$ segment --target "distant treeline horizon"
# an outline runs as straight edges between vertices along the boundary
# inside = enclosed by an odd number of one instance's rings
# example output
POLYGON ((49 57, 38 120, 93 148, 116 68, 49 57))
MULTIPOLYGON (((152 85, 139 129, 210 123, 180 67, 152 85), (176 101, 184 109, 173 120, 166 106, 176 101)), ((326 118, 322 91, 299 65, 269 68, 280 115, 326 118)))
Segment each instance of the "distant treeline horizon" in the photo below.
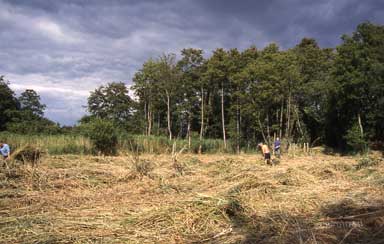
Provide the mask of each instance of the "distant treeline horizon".
POLYGON ((34 90, 26 90, 17 98, 3 77, 0 82, 0 131, 28 134, 80 133, 82 126, 96 119, 107 120, 114 123, 116 130, 123 133, 152 136, 166 136, 171 140, 176 138, 190 141, 194 138, 201 141, 205 138, 222 139, 225 147, 230 144, 238 152, 244 147, 254 146, 261 141, 271 144, 276 137, 283 138, 287 143, 308 143, 312 145, 322 144, 342 150, 365 151, 371 146, 379 147, 383 144, 384 132, 384 26, 364 21, 351 35, 342 35, 341 44, 333 48, 321 48, 314 38, 304 38, 296 46, 282 51, 277 44, 272 43, 260 50, 254 45, 244 50, 218 48, 206 59, 202 49, 188 48, 181 50, 180 60, 173 54, 164 54, 159 57, 148 59, 135 74, 132 87, 128 88, 123 82, 111 82, 96 89, 89 94, 87 110, 89 114, 80 119, 79 125, 61 127, 44 117, 45 105, 41 104, 39 95, 34 90), (135 99, 128 94, 130 88, 134 93, 135 99))

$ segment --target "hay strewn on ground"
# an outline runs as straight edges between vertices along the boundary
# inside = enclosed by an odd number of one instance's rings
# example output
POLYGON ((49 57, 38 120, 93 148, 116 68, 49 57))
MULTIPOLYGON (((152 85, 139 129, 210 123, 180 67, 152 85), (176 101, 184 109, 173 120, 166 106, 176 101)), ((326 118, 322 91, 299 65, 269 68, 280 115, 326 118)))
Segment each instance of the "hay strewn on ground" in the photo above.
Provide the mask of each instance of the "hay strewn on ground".
POLYGON ((146 155, 138 157, 92 157, 70 156, 46 156, 37 167, 9 163, 7 168, 2 168, 0 174, 0 243, 7 243, 384 243, 384 162, 377 156, 372 164, 357 158, 321 155, 283 158, 278 166, 265 166, 259 155, 180 155, 177 160, 183 168, 182 175, 170 155, 146 155))

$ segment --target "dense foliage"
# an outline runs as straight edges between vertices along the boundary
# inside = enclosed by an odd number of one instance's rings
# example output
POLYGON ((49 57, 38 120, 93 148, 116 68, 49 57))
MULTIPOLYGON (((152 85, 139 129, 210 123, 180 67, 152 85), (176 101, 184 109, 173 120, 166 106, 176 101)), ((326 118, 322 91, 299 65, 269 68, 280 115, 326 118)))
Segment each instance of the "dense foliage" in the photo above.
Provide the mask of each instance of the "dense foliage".
POLYGON ((273 43, 260 50, 253 46, 243 51, 216 49, 210 57, 205 59, 201 49, 184 49, 181 53, 181 58, 177 63, 165 61, 167 56, 148 60, 135 75, 133 89, 137 98, 137 111, 141 120, 135 122, 144 134, 166 134, 171 137, 188 138, 194 135, 199 137, 222 138, 225 143, 229 137, 235 150, 253 145, 262 140, 270 144, 276 136, 283 138, 288 142, 308 142, 312 144, 323 143, 338 149, 364 150, 368 141, 378 146, 384 137, 384 26, 363 22, 351 36, 343 35, 341 44, 335 49, 320 48, 315 39, 305 38, 292 49, 282 50, 273 43))
POLYGON ((40 102, 40 97, 34 90, 28 89, 21 93, 19 97, 16 97, 14 92, 10 89, 8 81, 5 81, 3 76, 0 76, 0 131, 5 130, 16 133, 23 134, 39 134, 43 133, 48 134, 56 134, 60 132, 60 127, 55 123, 44 117, 44 111, 47 106, 40 102))
POLYGON ((118 142, 117 131, 114 123, 110 121, 101 119, 97 118, 93 119, 87 123, 82 125, 82 130, 85 135, 91 140, 93 147, 95 154, 111 155, 115 155, 117 152, 117 146, 118 142))
MULTIPOLYGON (((271 144, 275 137, 283 138, 285 147, 291 142, 305 142, 315 145, 323 143, 338 149, 366 150, 368 145, 382 145, 384 136, 384 26, 367 23, 360 24, 352 35, 343 35, 341 44, 335 48, 320 48, 315 39, 305 38, 293 48, 282 51, 278 45, 273 43, 260 50, 253 46, 241 51, 237 49, 224 50, 218 47, 209 58, 199 49, 182 49, 179 60, 175 54, 165 54, 156 59, 151 58, 135 73, 132 88, 134 98, 130 97, 126 84, 113 82, 100 87, 91 93, 88 99, 88 110, 91 114, 79 120, 82 126, 94 122, 96 118, 112 124, 107 126, 133 134, 142 134, 148 136, 166 136, 170 139, 179 138, 186 138, 190 147, 193 142, 200 141, 199 151, 203 150, 203 140, 207 138, 221 138, 226 149, 232 151, 253 148, 260 140, 271 144)), ((27 133, 21 129, 33 125, 30 121, 39 121, 38 125, 44 125, 43 112, 45 106, 40 104, 38 95, 31 90, 27 90, 17 99, 2 78, 0 85, 0 131, 5 129, 27 133)), ((42 128, 34 127, 30 131, 43 131, 50 126, 42 128)))

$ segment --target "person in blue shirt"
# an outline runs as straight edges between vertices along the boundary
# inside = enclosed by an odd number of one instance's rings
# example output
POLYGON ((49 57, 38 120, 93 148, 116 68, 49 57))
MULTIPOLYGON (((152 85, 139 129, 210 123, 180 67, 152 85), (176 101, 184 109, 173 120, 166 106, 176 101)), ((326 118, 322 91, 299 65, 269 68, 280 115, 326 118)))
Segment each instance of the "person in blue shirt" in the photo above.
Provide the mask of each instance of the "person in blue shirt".
POLYGON ((0 154, 2 155, 3 159, 7 160, 8 159, 10 158, 10 149, 9 145, 4 143, 0 143, 0 154))
POLYGON ((274 151, 277 158, 280 158, 281 152, 280 150, 281 144, 279 137, 277 137, 274 143, 274 151))

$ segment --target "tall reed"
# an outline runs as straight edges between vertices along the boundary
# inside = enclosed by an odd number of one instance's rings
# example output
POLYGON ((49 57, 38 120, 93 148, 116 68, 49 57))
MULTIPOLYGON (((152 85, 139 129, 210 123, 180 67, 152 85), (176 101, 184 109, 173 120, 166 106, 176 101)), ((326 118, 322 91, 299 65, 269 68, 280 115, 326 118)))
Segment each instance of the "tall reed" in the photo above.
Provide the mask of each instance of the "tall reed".
MULTIPOLYGON (((47 151, 48 153, 53 155, 68 154, 74 154, 85 155, 93 153, 93 149, 92 144, 86 136, 72 134, 54 135, 24 135, 1 132, 0 135, 0 140, 9 144, 12 150, 15 150, 26 145, 32 145, 47 151)), ((187 140, 179 139, 170 140, 164 136, 155 136, 129 135, 121 134, 118 139, 118 151, 122 153, 132 151, 132 150, 144 153, 154 153, 158 154, 165 153, 171 153, 173 144, 176 143, 176 150, 180 150, 184 147, 186 152, 197 153, 201 142, 197 139, 192 139, 190 147, 187 140)), ((219 139, 206 139, 202 141, 202 153, 233 153, 234 151, 231 143, 228 144, 228 148, 225 150, 223 141, 219 139)))

